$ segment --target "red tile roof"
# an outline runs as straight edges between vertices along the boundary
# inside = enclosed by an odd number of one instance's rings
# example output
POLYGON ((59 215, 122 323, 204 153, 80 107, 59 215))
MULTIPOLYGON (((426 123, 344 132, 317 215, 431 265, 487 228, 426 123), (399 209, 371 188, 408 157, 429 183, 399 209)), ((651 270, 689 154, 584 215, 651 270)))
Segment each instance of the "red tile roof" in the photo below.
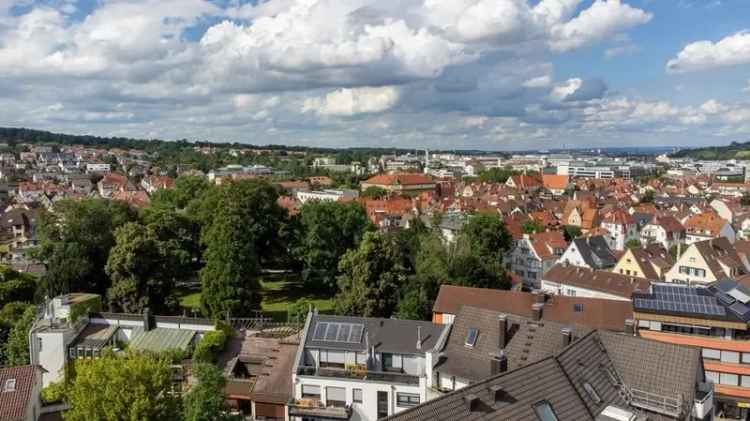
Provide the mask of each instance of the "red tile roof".
POLYGON ((569 182, 569 177, 565 175, 560 175, 544 174, 542 177, 543 184, 545 188, 550 189, 555 189, 564 190, 568 186, 569 182))
POLYGON ((15 421, 25 419, 27 408, 31 401, 37 397, 32 396, 35 383, 38 380, 36 370, 39 368, 29 365, 0 369, 0 421, 15 421), (6 382, 11 379, 15 379, 15 391, 5 391, 6 382))
POLYGON ((389 186, 394 185, 410 185, 433 184, 434 182, 430 176, 416 173, 399 173, 395 174, 380 174, 372 177, 365 181, 364 183, 375 185, 385 185, 389 186))

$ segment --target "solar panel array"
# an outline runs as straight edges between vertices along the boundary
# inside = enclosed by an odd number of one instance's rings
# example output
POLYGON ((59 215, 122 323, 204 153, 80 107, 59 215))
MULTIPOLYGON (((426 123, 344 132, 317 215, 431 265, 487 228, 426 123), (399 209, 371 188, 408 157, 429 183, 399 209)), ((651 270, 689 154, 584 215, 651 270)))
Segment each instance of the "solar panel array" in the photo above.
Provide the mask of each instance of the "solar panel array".
POLYGON ((332 322, 318 322, 313 335, 313 340, 320 341, 351 343, 360 343, 364 329, 364 324, 359 324, 332 322))
POLYGON ((636 308, 659 311, 666 311, 684 313, 700 314, 714 316, 726 316, 726 309, 718 303, 716 298, 710 295, 702 295, 697 288, 673 285, 655 284, 652 287, 654 299, 635 298, 633 303, 636 308))

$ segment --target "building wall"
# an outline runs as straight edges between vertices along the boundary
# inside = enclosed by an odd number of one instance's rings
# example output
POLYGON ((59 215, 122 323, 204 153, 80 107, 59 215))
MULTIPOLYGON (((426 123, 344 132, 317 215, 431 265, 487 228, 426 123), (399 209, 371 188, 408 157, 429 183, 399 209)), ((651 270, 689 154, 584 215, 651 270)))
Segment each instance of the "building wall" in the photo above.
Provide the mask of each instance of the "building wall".
POLYGON ((559 262, 566 262, 572 265, 581 267, 592 268, 586 264, 581 255, 579 251, 575 245, 575 243, 571 243, 570 245, 559 259, 559 262))
POLYGON ((680 257, 676 263, 665 275, 665 281, 670 282, 696 284, 703 284, 716 281, 716 277, 711 271, 702 255, 698 251, 696 247, 690 246, 680 257), (692 274, 680 273, 680 267, 687 267, 695 269, 699 269, 705 271, 706 276, 700 276, 700 274, 692 274))
POLYGON ((630 301, 630 297, 625 297, 612 294, 606 292, 593 290, 571 285, 563 284, 542 280, 541 287, 542 290, 551 294, 575 297, 597 298, 624 301, 630 301))
POLYGON ((645 276, 639 265, 637 261, 630 250, 627 250, 623 256, 619 259, 616 265, 612 270, 612 272, 629 276, 639 277, 644 278, 645 276))

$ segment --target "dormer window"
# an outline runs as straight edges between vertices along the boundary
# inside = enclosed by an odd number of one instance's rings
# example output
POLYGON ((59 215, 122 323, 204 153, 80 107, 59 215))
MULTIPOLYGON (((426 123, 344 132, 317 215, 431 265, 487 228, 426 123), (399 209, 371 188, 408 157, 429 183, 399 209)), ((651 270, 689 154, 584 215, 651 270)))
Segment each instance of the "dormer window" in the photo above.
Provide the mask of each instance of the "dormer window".
POLYGON ((465 346, 470 347, 474 347, 476 343, 478 336, 478 330, 474 328, 470 328, 467 333, 465 344, 465 346))
POLYGON ((7 379, 4 386, 3 392, 14 392, 16 389, 16 380, 17 379, 13 378, 11 379, 7 379))

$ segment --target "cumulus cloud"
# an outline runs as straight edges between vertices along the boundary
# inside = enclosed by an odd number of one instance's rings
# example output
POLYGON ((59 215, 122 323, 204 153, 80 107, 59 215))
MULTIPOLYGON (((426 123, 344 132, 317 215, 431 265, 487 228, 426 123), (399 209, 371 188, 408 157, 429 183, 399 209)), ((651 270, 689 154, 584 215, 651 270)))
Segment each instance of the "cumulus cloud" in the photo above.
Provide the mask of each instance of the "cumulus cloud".
POLYGON ((551 47, 557 51, 566 51, 581 47, 617 34, 638 25, 645 24, 651 20, 652 14, 623 3, 619 0, 596 0, 590 7, 571 20, 552 27, 552 34, 551 47))
POLYGON ((399 91, 396 87, 390 86, 384 87, 367 87, 351 89, 341 89, 328 93, 324 98, 309 98, 304 102, 302 111, 305 112, 313 111, 321 115, 330 115, 351 116, 356 114, 371 113, 376 113, 385 111, 396 105, 399 99, 399 91))
POLYGON ((550 92, 550 97, 558 101, 564 101, 568 102, 577 101, 586 101, 601 98, 607 90, 606 84, 602 80, 598 79, 585 80, 578 78, 572 78, 561 84, 556 85, 550 92))
POLYGON ((742 31, 728 36, 716 42, 706 40, 694 42, 687 45, 678 53, 676 57, 668 61, 666 67, 668 72, 675 73, 681 73, 697 71, 721 67, 750 63, 750 32, 742 31))

